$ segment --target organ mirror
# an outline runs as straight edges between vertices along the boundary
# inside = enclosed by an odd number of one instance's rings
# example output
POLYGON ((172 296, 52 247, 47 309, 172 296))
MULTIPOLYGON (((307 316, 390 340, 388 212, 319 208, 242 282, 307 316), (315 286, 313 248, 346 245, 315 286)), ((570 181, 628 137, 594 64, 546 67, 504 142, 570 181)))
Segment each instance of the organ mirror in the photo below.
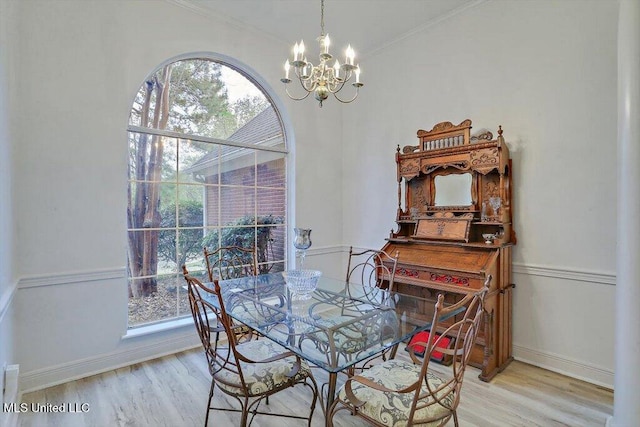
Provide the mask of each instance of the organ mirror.
POLYGON ((434 204, 436 207, 457 206, 469 206, 473 204, 472 195, 472 175, 469 173, 463 173, 459 174, 437 175, 434 180, 435 184, 435 200, 434 204))

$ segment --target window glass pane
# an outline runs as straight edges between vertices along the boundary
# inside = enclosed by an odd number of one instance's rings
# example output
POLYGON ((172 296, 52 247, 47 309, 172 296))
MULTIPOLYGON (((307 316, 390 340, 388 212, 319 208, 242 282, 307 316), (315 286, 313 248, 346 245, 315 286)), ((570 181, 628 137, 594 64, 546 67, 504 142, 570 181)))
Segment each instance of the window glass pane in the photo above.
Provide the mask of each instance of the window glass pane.
POLYGON ((269 263, 265 264, 260 264, 258 269, 261 274, 270 273, 276 273, 280 272, 285 271, 285 265, 284 261, 280 261, 280 262, 269 263))
POLYGON ((283 218, 285 215, 285 210, 286 202, 284 189, 279 189, 259 188, 256 190, 257 202, 257 212, 259 216, 270 215, 283 218))
POLYGON ((196 263, 202 259, 202 251, 204 234, 204 230, 201 228, 179 228, 177 234, 177 256, 178 264, 175 266, 178 272, 182 272, 182 265, 188 265, 192 263, 196 263))
POLYGON ((245 223, 247 218, 251 219, 252 224, 255 210, 255 188, 251 187, 231 187, 221 186, 221 200, 225 201, 220 205, 221 217, 221 225, 234 225, 240 222, 245 223))
POLYGON ((219 225, 220 212, 219 209, 220 188, 217 186, 205 186, 204 189, 203 216, 204 226, 210 227, 219 225))
POLYGON ((258 225, 258 248, 262 250, 262 253, 258 252, 257 255, 259 263, 278 261, 285 260, 286 236, 286 228, 282 223, 282 219, 274 217, 263 217, 263 225, 258 225), (272 224, 268 224, 270 220, 272 224))
POLYGON ((190 311, 187 298, 177 299, 177 289, 184 284, 184 278, 173 274, 169 275, 159 275, 157 278, 157 291, 149 296, 141 298, 129 298, 129 318, 131 323, 138 324, 150 323, 169 318, 176 318, 178 315, 178 306, 180 303, 180 311, 182 315, 187 315, 190 311))
MULTIPOLYGON (((219 230, 220 236, 220 246, 238 246, 246 248, 251 248, 255 246, 255 234, 256 236, 255 226, 251 225, 246 225, 253 222, 253 218, 245 217, 240 219, 232 226, 228 227, 224 227, 219 230)), ((211 237, 215 240, 215 235, 211 237)))
POLYGON ((159 192, 160 222, 158 225, 152 225, 165 228, 170 227, 175 227, 176 221, 176 202, 177 196, 176 189, 176 185, 172 183, 168 184, 138 183, 137 185, 141 187, 146 187, 150 192, 159 192))
POLYGON ((257 186, 281 187, 284 188, 286 183, 286 172, 284 154, 263 151, 261 152, 257 152, 257 186))
MULTIPOLYGON (((202 227, 204 224, 204 212, 203 199, 206 192, 205 186, 199 185, 182 185, 178 187, 179 208, 178 211, 178 225, 181 227, 202 227)), ((175 222, 174 220, 173 226, 175 226, 175 222)))
MULTIPOLYGON (((129 244, 136 245, 135 258, 129 256, 129 277, 137 278, 138 277, 151 277, 157 275, 159 267, 157 246, 159 237, 159 229, 145 229, 135 231, 131 230, 128 232, 129 244), (156 251, 144 250, 149 248, 154 243, 156 251)), ((154 287, 156 283, 152 280, 147 280, 144 284, 136 283, 145 289, 138 289, 139 292, 145 293, 147 287, 154 287)), ((139 293, 132 289, 130 293, 135 296, 139 293)))
POLYGON ((187 183, 190 182, 218 184, 218 170, 221 145, 200 142, 181 139, 179 147, 179 163, 178 167, 179 171, 178 181, 187 183))
POLYGON ((164 229, 157 232, 158 240, 158 247, 157 251, 158 263, 157 269, 159 274, 178 273, 179 257, 183 251, 176 245, 180 242, 177 241, 177 234, 175 229, 164 229))
POLYGON ((235 132, 227 138, 230 141, 271 147, 278 146, 283 146, 284 140, 281 124, 274 109, 270 106, 265 106, 264 109, 251 112, 256 115, 249 120, 235 132))
POLYGON ((234 185, 255 186, 255 150, 246 149, 242 149, 234 147, 227 147, 222 150, 221 173, 220 179, 222 184, 234 185))
POLYGON ((169 138, 129 132, 129 139, 130 144, 129 179, 140 181, 151 181, 155 182, 164 181, 175 181, 176 171, 177 147, 177 141, 173 138, 169 138))

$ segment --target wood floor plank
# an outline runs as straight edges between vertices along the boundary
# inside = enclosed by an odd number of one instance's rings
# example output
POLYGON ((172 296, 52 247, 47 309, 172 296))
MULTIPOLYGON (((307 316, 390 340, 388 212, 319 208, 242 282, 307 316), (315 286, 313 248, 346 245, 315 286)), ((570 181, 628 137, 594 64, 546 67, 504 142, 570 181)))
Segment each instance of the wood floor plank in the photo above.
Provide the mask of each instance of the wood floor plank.
MULTIPOLYGON (((22 402, 29 404, 76 405, 88 402, 90 411, 72 413, 26 412, 19 415, 19 425, 23 427, 103 427, 121 426, 132 427, 161 426, 174 427, 203 425, 210 383, 210 378, 204 356, 200 350, 192 350, 119 369, 24 395, 22 402)), ((458 412, 462 427, 512 427, 516 426, 537 427, 567 426, 575 427, 603 426, 613 407, 613 393, 609 390, 516 361, 489 383, 482 382, 477 378, 479 370, 468 367, 458 412)), ((298 414, 307 414, 311 395, 307 389, 296 387, 273 396, 268 406, 262 405, 261 409, 276 412, 292 411, 298 414)), ((304 421, 270 416, 256 416, 252 427, 300 427, 306 425, 304 421)), ((239 425, 240 414, 223 411, 211 411, 210 427, 239 425)), ((345 410, 336 416, 335 425, 342 427, 358 427, 367 425, 361 419, 352 416, 345 410)), ((232 399, 219 392, 214 395, 214 405, 223 407, 238 406, 232 399)), ((324 417, 318 403, 311 426, 320 427, 324 426, 324 417)), ((320 369, 312 369, 319 384, 327 380, 326 373, 320 369)), ((435 371, 449 369, 440 365, 435 365, 435 371)), ((398 357, 406 357, 400 352, 398 357)))

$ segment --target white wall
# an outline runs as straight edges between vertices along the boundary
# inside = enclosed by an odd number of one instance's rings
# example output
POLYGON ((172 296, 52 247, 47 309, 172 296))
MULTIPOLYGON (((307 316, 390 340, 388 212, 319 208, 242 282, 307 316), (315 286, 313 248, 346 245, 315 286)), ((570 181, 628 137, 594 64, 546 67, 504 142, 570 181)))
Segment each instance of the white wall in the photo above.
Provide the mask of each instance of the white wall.
MULTIPOLYGON (((127 155, 126 128, 132 100, 144 78, 166 59, 189 52, 210 51, 234 57, 273 84, 276 94, 285 93, 278 85, 282 64, 290 48, 245 28, 162 1, 22 1, 17 19, 20 30, 17 89, 11 103, 15 116, 17 149, 13 157, 17 223, 16 269, 20 279, 15 300, 17 349, 23 391, 198 344, 193 325, 148 336, 123 339, 126 329, 127 292, 124 266, 126 258, 126 181, 127 155)), ((341 243, 341 175, 340 152, 341 115, 338 107, 327 104, 319 114, 313 102, 290 109, 298 155, 297 197, 297 223, 314 228, 314 245, 332 247, 341 243)), ((288 108, 293 102, 283 100, 288 108)))
POLYGON ((343 241, 363 246, 380 246, 393 226, 397 204, 394 154, 397 145, 417 144, 416 131, 446 120, 456 123, 470 117, 476 130, 487 127, 495 133, 501 124, 513 158, 514 208, 518 243, 515 249, 514 351, 517 358, 609 386, 613 384, 613 360, 616 188, 616 67, 617 1, 487 1, 394 44, 362 60, 366 85, 358 102, 364 109, 344 108, 344 142, 343 241))
MULTIPOLYGON (((15 337, 13 332, 14 306, 14 298, 17 284, 13 266, 14 224, 12 197, 12 154, 14 141, 10 126, 12 113, 9 109, 9 95, 12 90, 14 49, 13 44, 16 40, 14 19, 16 15, 16 4, 0 2, 0 403, 2 403, 2 390, 4 390, 4 366, 17 363, 15 355, 15 337)), ((10 414, 0 411, 0 425, 8 424, 10 414)))

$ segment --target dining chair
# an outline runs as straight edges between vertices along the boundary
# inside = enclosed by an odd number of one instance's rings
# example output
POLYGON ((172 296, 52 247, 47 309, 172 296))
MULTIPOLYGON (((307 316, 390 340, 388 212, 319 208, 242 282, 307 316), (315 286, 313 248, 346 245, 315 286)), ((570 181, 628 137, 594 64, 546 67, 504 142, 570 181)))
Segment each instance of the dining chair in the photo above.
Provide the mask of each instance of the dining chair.
POLYGON ((466 367, 484 315, 484 300, 489 288, 485 286, 480 291, 466 295, 462 300, 450 306, 445 307, 443 294, 438 295, 430 331, 428 342, 417 343, 413 345, 426 347, 425 354, 421 362, 411 347, 409 351, 411 361, 393 359, 373 366, 359 375, 348 378, 340 390, 328 413, 328 424, 333 426, 333 418, 340 410, 348 410, 354 415, 361 417, 376 426, 404 426, 425 425, 442 426, 452 418, 458 427, 457 410, 466 367), (436 375, 430 368, 431 355, 435 352, 440 352, 452 357, 452 363, 445 375, 436 375), (438 320, 466 305, 464 313, 446 321, 438 320), (452 345, 445 345, 445 341, 453 341, 452 345))
MULTIPOLYGON (((378 289, 384 289, 390 292, 394 290, 394 283, 397 264, 399 254, 397 251, 394 257, 382 250, 366 249, 355 252, 352 245, 349 250, 349 254, 347 266, 346 281, 349 283, 357 283, 362 285, 365 289, 364 296, 370 298, 375 302, 380 303, 378 297, 385 294, 376 291, 378 289)), ((395 357, 399 343, 377 355, 361 362, 353 367, 349 372, 351 374, 358 370, 367 369, 371 363, 380 358, 384 361, 395 357)))
POLYGON ((235 338, 230 317, 226 312, 218 280, 214 279, 211 289, 191 275, 183 268, 184 277, 187 282, 190 306, 196 328, 204 349, 211 378, 211 382, 205 422, 207 427, 211 410, 220 410, 241 412, 240 426, 245 427, 251 424, 256 414, 286 417, 306 420, 310 426, 318 395, 318 389, 308 364, 297 356, 268 339, 238 342, 235 338), (264 400, 269 404, 269 396, 296 385, 308 386, 312 393, 309 416, 305 417, 298 414, 263 412, 258 410, 260 403, 264 400), (211 320, 223 326, 229 338, 227 347, 213 346, 211 342, 211 320), (213 392, 216 387, 223 393, 237 400, 240 404, 240 409, 225 407, 212 407, 213 392), (217 301, 217 306, 204 297, 209 296, 217 301))
MULTIPOLYGON (((213 282, 215 279, 222 280, 236 279, 241 277, 254 276, 257 274, 257 260, 256 253, 254 248, 246 248, 239 246, 222 246, 211 252, 205 245, 203 252, 209 282, 213 282)), ((259 334, 253 332, 251 329, 243 325, 232 322, 233 329, 237 338, 251 340, 254 336, 257 338, 259 334)), ((220 336, 223 329, 221 325, 212 325, 212 329, 215 333, 215 338, 214 345, 217 346, 220 336)))
POLYGON ((349 252, 346 277, 346 281, 350 283, 358 283, 368 287, 386 289, 392 292, 394 284, 396 268, 399 254, 397 253, 393 257, 383 250, 365 249, 361 251, 355 251, 351 245, 349 252))
POLYGON ((246 248, 239 246, 222 246, 212 251, 204 247, 203 251, 206 267, 210 282, 214 282, 214 279, 225 280, 249 276, 255 276, 257 273, 257 262, 256 253, 254 248, 246 248))
MULTIPOLYGON (((355 252, 352 245, 349 250, 346 278, 347 284, 353 284, 359 287, 357 294, 358 300, 368 300, 373 305, 361 304, 351 305, 343 307, 340 315, 331 320, 326 326, 330 326, 348 321, 362 316, 366 310, 370 310, 377 305, 390 303, 385 299, 389 294, 379 290, 384 289, 389 291, 393 290, 398 254, 393 257, 381 250, 367 249, 355 252)), ((311 341, 317 348, 326 350, 328 362, 333 354, 337 353, 348 360, 358 357, 359 353, 370 348, 373 341, 384 341, 397 333, 397 325, 383 325, 376 323, 364 323, 357 322, 350 328, 342 328, 338 334, 330 338, 324 333, 306 333, 302 339, 311 341)), ((385 359, 395 357, 398 345, 393 347, 357 363, 344 372, 348 375, 353 375, 356 371, 365 369, 375 360, 379 358, 385 359)), ((378 317, 370 319, 375 322, 384 321, 378 317)), ((352 286, 347 285, 347 292, 351 292, 352 286)))

